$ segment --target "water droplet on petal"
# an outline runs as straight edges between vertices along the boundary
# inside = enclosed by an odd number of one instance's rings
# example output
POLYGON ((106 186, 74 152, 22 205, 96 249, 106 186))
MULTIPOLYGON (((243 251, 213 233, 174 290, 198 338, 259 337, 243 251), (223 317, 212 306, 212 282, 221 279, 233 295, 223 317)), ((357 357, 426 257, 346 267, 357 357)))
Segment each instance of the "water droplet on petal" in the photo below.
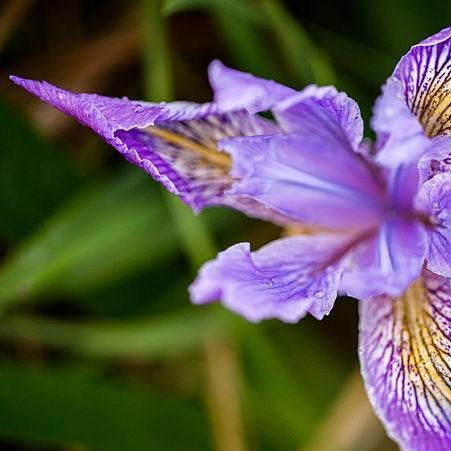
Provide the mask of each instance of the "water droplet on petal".
POLYGON ((315 297, 320 298, 324 296, 325 294, 325 292, 321 290, 314 293, 314 295, 315 297))

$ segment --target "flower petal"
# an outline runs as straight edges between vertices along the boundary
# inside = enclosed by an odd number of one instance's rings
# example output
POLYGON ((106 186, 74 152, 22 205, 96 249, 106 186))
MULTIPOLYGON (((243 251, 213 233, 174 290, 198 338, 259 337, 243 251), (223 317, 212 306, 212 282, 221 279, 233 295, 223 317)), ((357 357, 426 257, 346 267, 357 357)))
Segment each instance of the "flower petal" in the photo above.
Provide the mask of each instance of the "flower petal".
POLYGON ((277 318, 290 323, 296 322, 308 313, 320 319, 331 311, 336 297, 344 262, 343 258, 353 238, 346 235, 322 234, 324 235, 299 236, 280 239, 255 252, 251 252, 249 243, 241 243, 233 246, 218 255, 216 259, 205 264, 190 289, 192 301, 198 304, 219 300, 228 308, 242 315, 250 321, 258 321, 271 318, 277 318))
POLYGON ((321 87, 310 85, 297 94, 291 96, 274 107, 274 113, 278 121, 284 130, 301 134, 320 134, 323 141, 331 145, 346 146, 350 144, 353 149, 357 151, 363 138, 363 132, 364 126, 359 107, 357 103, 342 92, 338 92, 333 86, 321 87))
POLYGON ((230 193, 249 196, 296 221, 335 229, 359 227, 361 229, 380 221, 382 212, 383 194, 377 177, 363 158, 354 152, 350 146, 337 146, 325 141, 321 135, 272 135, 266 136, 228 139, 220 142, 219 146, 232 155, 234 160, 233 175, 242 180, 235 184, 230 193))
POLYGON ((360 302, 360 328, 359 353, 363 376, 368 394, 376 412, 383 422, 389 435, 406 451, 437 451, 451 449, 451 280, 443 277, 437 276, 425 270, 423 277, 410 288, 402 297, 394 298, 383 296, 360 302))
POLYGON ((226 199, 223 195, 224 191, 231 187, 233 182, 230 173, 230 159, 216 149, 216 142, 225 137, 274 133, 279 130, 274 123, 258 116, 253 116, 243 110, 219 114, 215 104, 209 103, 200 105, 187 102, 179 102, 155 104, 101 96, 93 94, 80 94, 63 90, 48 83, 12 77, 13 81, 41 99, 89 127, 120 152, 127 160, 143 169, 155 179, 197 211, 207 205, 222 204, 232 205, 252 215, 274 218, 275 222, 282 222, 283 218, 247 199, 242 202, 236 197, 226 199))
POLYGON ((403 85, 405 98, 410 109, 419 120, 428 136, 447 135, 451 134, 451 26, 432 36, 412 47, 408 53, 401 59, 396 68, 393 76, 401 81, 403 85))
POLYGON ((209 80, 214 92, 214 99, 218 107, 222 111, 238 110, 245 109, 250 113, 254 113, 269 110, 280 101, 296 93, 296 91, 273 81, 256 77, 251 74, 232 69, 225 66, 218 60, 215 60, 210 63, 209 70, 209 80))
POLYGON ((423 185, 418 195, 417 202, 417 208, 425 214, 429 216, 432 225, 430 233, 430 241, 427 259, 427 267, 433 272, 441 276, 451 277, 451 174, 437 174, 423 185))
POLYGON ((406 102, 404 94, 404 88, 401 81, 392 76, 387 81, 383 89, 383 93, 376 102, 373 113, 374 113, 371 123, 372 127, 376 133, 377 137, 376 147, 377 151, 377 161, 383 165, 390 167, 418 161, 419 158, 428 151, 431 145, 431 140, 426 137, 419 121, 410 110, 406 102))
POLYGON ((451 27, 444 30, 412 47, 408 53, 402 57, 393 74, 387 81, 383 94, 376 104, 372 125, 378 135, 378 147, 382 149, 378 157, 379 161, 384 164, 391 165, 409 161, 415 161, 428 150, 428 137, 451 135, 451 27))
POLYGON ((415 220, 410 221, 395 217, 389 219, 384 222, 377 233, 364 241, 355 249, 353 258, 351 262, 351 269, 344 273, 342 288, 348 295, 360 299, 365 299, 380 294, 399 295, 419 276, 427 251, 427 234, 423 225, 415 220))

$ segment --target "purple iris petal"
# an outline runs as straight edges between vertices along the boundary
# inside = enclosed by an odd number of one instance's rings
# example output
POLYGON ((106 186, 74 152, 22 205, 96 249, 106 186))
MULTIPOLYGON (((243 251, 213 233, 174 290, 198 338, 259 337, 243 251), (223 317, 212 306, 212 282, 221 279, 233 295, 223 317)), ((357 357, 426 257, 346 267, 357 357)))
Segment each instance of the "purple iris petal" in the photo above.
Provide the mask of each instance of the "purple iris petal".
POLYGON ((445 29, 414 46, 410 50, 399 62, 394 72, 393 76, 402 82, 404 89, 404 93, 407 104, 423 126, 427 136, 451 135, 451 104, 449 96, 451 77, 451 27, 445 29))
POLYGON ((363 228, 371 226, 380 221, 382 212, 383 192, 378 178, 363 158, 356 154, 350 146, 332 146, 319 135, 273 135, 267 136, 229 139, 220 142, 220 146, 234 157, 234 175, 241 179, 230 192, 237 195, 247 195, 297 221, 330 228, 363 228))
POLYGON ((449 279, 435 275, 425 270, 422 278, 401 297, 395 298, 383 296, 360 302, 360 330, 359 353, 363 376, 368 394, 376 412, 383 422, 389 435, 398 442, 404 451, 443 451, 451 448, 451 284, 449 279))
POLYGON ((349 295, 359 299, 364 299, 384 293, 396 296, 401 294, 420 274, 427 250, 427 234, 422 224, 414 220, 392 218, 386 220, 375 234, 364 241, 355 249, 351 265, 351 269, 344 274, 342 290, 349 295))
POLYGON ((338 92, 333 86, 321 87, 311 85, 296 94, 289 97, 275 106, 274 113, 278 121, 284 130, 301 134, 320 134, 322 140, 330 145, 343 146, 351 145, 354 150, 358 149, 363 137, 363 121, 361 117, 360 110, 356 102, 344 93, 338 92))
POLYGON ((296 93, 296 91, 292 89, 270 80, 261 79, 250 74, 226 67, 220 61, 216 60, 209 65, 209 80, 214 92, 214 100, 218 107, 222 111, 238 110, 245 109, 250 113, 254 113, 268 110, 282 100, 296 93))
POLYGON ((251 216, 256 216, 282 224, 289 222, 279 214, 265 208, 248 198, 225 197, 223 192, 231 187, 233 182, 228 168, 207 159, 192 150, 192 146, 205 148, 216 158, 221 155, 216 146, 216 142, 225 137, 274 133, 280 130, 274 123, 256 115, 252 115, 242 110, 219 114, 216 104, 195 104, 187 102, 179 102, 155 104, 106 97, 93 94, 80 94, 63 90, 48 83, 11 77, 15 82, 46 102, 91 128, 116 149, 130 162, 140 167, 197 211, 208 205, 222 204, 232 206, 245 212, 251 216), (188 142, 187 147, 181 139, 188 142))
POLYGON ((204 265, 197 278, 190 288, 191 297, 195 303, 204 303, 219 300, 230 309, 242 315, 252 322, 270 318, 278 318, 286 322, 296 322, 308 313, 320 319, 332 309, 338 291, 343 264, 343 257, 353 238, 348 235, 323 234, 314 236, 303 236, 284 238, 267 245, 255 252, 251 252, 249 243, 241 243, 233 246, 218 255, 216 259, 204 265))
POLYGON ((380 163, 386 166, 392 167, 401 164, 416 162, 424 154, 428 151, 431 145, 431 141, 425 135, 422 126, 407 105, 404 95, 404 88, 401 81, 391 76, 383 88, 383 92, 380 98, 376 102, 374 109, 374 114, 371 124, 377 135, 377 147, 378 151, 377 158, 380 163))
POLYGON ((436 274, 448 277, 451 277, 451 174, 437 174, 423 185, 419 194, 417 201, 418 208, 422 210, 429 218, 431 222, 430 231, 430 242, 427 260, 427 267, 436 274))
POLYGON ((376 104, 372 126, 378 134, 379 148, 382 148, 378 158, 382 163, 390 165, 408 161, 415 161, 428 150, 428 141, 426 137, 433 137, 451 134, 451 103, 449 94, 451 89, 451 28, 447 28, 414 46, 410 50, 399 62, 393 74, 387 81, 383 94, 376 104))

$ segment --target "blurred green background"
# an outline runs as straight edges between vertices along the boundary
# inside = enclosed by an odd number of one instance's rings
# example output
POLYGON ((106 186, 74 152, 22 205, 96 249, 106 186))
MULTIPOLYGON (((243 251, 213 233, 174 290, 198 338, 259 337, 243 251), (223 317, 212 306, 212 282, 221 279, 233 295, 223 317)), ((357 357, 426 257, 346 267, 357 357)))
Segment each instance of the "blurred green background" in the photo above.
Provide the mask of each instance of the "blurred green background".
POLYGON ((176 99, 205 101, 211 98, 205 72, 210 59, 221 58, 226 64, 300 88, 309 83, 334 84, 358 100, 367 121, 381 85, 408 47, 450 23, 451 3, 428 0, 367 1, 196 0, 98 1, 4 0, 0 1, 0 437, 0 450, 86 450, 349 451, 375 451, 396 450, 371 410, 359 379, 357 361, 357 302, 346 298, 338 301, 331 316, 320 322, 308 317, 295 326, 272 321, 252 326, 218 306, 191 307, 185 290, 199 266, 218 251, 238 241, 251 241, 255 248, 281 235, 280 229, 224 209, 212 209, 197 217, 138 170, 129 165, 92 133, 13 86, 7 78, 10 73, 47 80, 74 90, 157 101, 176 99))

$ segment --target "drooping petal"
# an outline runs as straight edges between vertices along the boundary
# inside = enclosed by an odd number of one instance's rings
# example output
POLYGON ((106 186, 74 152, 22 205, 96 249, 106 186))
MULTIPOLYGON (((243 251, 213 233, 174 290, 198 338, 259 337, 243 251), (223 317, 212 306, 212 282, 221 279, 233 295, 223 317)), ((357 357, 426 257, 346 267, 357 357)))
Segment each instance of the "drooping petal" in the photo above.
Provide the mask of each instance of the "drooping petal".
POLYGON ((366 239, 355 249, 353 258, 351 262, 351 269, 343 275, 343 289, 350 296, 360 299, 364 299, 384 293, 396 296, 401 294, 420 274, 426 255, 428 243, 427 234, 423 225, 417 221, 398 218, 390 218, 383 223, 377 234, 366 239))
POLYGON ((358 104, 344 93, 338 92, 333 86, 321 87, 310 85, 298 93, 277 104, 274 108, 274 115, 284 130, 301 134, 319 134, 324 142, 342 147, 350 145, 354 150, 358 150, 360 144, 363 138, 363 131, 364 127, 358 104))
POLYGON ((430 241, 427 259, 427 267, 433 272, 441 276, 451 277, 451 174, 437 174, 431 179, 424 183, 418 195, 417 202, 417 209, 427 215, 431 223, 430 230, 430 241))
POLYGON ((323 140, 321 135, 272 135, 257 137, 235 138, 219 142, 219 146, 232 155, 234 160, 233 175, 241 180, 235 184, 230 193, 249 196, 296 221, 331 228, 364 228, 381 220, 383 195, 379 179, 361 156, 355 153, 349 145, 340 147, 323 140))
POLYGON ((209 67, 209 80, 214 92, 214 100, 220 111, 240 110, 244 109, 250 113, 254 113, 268 110, 282 100, 296 93, 293 89, 284 86, 271 80, 266 80, 247 73, 226 67, 219 60, 213 60, 209 67))
POLYGON ((230 175, 230 158, 216 149, 216 142, 225 137, 274 133, 279 130, 274 123, 243 111, 225 112, 219 115, 216 104, 209 103, 200 105, 187 102, 179 102, 155 104, 108 97, 91 94, 80 94, 63 90, 48 83, 12 77, 13 81, 41 99, 89 127, 120 152, 127 160, 143 169, 155 179, 197 211, 207 205, 226 204, 242 210, 249 214, 272 219, 276 222, 283 222, 283 218, 247 199, 240 202, 240 198, 225 198, 223 192, 231 187, 233 181, 230 175))
POLYGON ((360 302, 360 327, 359 354, 363 376, 368 394, 377 414, 385 425, 388 433, 401 447, 402 451, 442 451, 451 449, 451 283, 450 279, 435 275, 426 270, 422 278, 410 288, 402 297, 394 298, 382 296, 360 302))
POLYGON ((336 298, 346 252, 353 238, 347 235, 324 234, 320 235, 290 237, 281 239, 267 245, 255 252, 251 252, 249 243, 241 243, 233 246, 218 255, 216 259, 205 264, 194 283, 190 286, 190 292, 193 302, 199 304, 220 300, 228 308, 242 315, 250 321, 258 321, 271 318, 277 318, 290 323, 296 322, 308 313, 319 319, 330 312, 336 298))

